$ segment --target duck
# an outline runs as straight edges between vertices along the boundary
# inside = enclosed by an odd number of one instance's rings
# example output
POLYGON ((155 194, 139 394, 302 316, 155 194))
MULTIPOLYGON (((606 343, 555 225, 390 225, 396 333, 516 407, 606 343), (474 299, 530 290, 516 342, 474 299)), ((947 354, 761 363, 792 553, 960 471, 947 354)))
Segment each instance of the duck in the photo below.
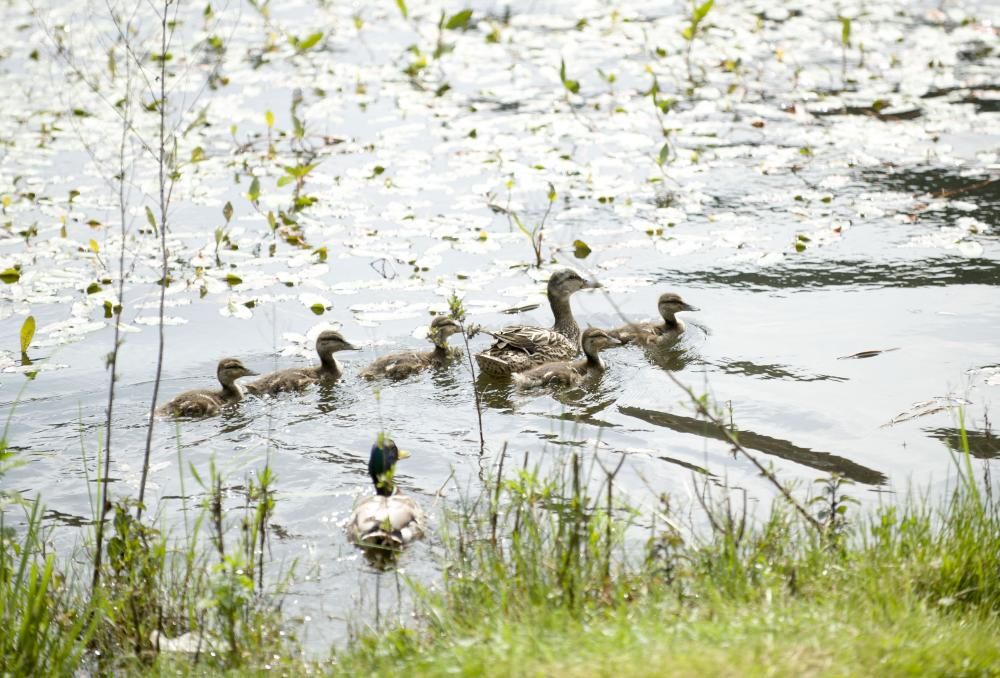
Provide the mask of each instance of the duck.
POLYGON ((549 385, 559 385, 568 386, 580 383, 587 374, 604 371, 605 366, 599 355, 600 350, 621 345, 621 341, 605 331, 597 328, 587 328, 580 339, 585 357, 575 361, 555 361, 542 364, 512 375, 513 383, 522 388, 528 388, 549 385))
POLYGON ((547 295, 555 322, 551 329, 528 326, 510 326, 495 332, 481 331, 494 337, 495 341, 491 347, 475 356, 481 371, 486 374, 499 377, 508 376, 548 362, 572 359, 579 353, 580 330, 573 316, 570 301, 571 294, 583 289, 601 288, 600 282, 586 280, 570 268, 554 272, 547 283, 547 295))
POLYGON ((218 415, 224 405, 235 403, 243 399, 243 389, 236 383, 237 379, 247 376, 256 376, 258 373, 246 368, 239 359, 232 358, 224 358, 217 365, 217 378, 223 388, 219 391, 204 389, 190 390, 176 396, 157 410, 159 415, 179 417, 206 417, 218 415))
POLYGON ((676 314, 683 311, 698 311, 699 309, 687 303, 677 293, 668 293, 661 294, 658 300, 658 310, 663 320, 663 324, 653 321, 630 323, 610 331, 609 334, 620 340, 624 344, 629 344, 649 346, 664 342, 674 341, 687 329, 683 320, 676 318, 676 314))
POLYGON ((400 449, 390 437, 380 434, 371 448, 368 465, 368 473, 375 487, 375 495, 366 498, 356 505, 346 525, 348 535, 353 542, 362 548, 385 552, 397 552, 406 545, 421 538, 424 533, 424 514, 415 500, 402 494, 396 487, 394 480, 395 466, 398 460, 408 458, 410 453, 400 449))
POLYGON ((272 395, 284 392, 302 390, 313 384, 323 381, 333 381, 342 377, 342 368, 333 354, 339 351, 360 349, 349 342, 337 331, 328 330, 322 332, 317 338, 315 347, 321 363, 315 366, 284 369, 270 373, 246 385, 247 392, 257 395, 272 395))
POLYGON ((428 331, 427 337, 434 345, 433 351, 404 351, 382 356, 374 361, 359 374, 366 379, 385 377, 396 380, 403 379, 432 366, 438 367, 444 365, 455 353, 458 349, 450 350, 447 344, 448 338, 462 331, 462 326, 453 318, 446 316, 436 316, 432 322, 428 331))

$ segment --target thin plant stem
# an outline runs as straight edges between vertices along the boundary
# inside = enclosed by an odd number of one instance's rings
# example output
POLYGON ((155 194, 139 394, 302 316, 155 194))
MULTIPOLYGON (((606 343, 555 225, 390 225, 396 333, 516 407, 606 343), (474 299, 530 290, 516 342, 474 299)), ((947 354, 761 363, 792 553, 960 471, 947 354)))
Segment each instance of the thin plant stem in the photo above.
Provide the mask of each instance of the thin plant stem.
MULTIPOLYGON (((128 198, 125 156, 130 127, 132 98, 131 93, 131 60, 125 59, 126 73, 122 115, 121 135, 119 148, 118 199, 121 244, 119 248, 118 267, 117 308, 112 308, 114 319, 113 347, 108 356, 108 367, 110 371, 106 412, 104 456, 103 464, 99 464, 97 483, 98 492, 94 564, 92 580, 92 595, 100 585, 105 516, 110 507, 107 495, 108 488, 107 479, 111 462, 112 431, 118 357, 121 346, 121 319, 124 306, 125 284, 125 268, 128 198)), ((128 50, 128 30, 121 34, 128 50)))
POLYGON ((136 520, 141 519, 148 476, 156 409, 162 373, 164 350, 164 325, 165 293, 168 282, 169 267, 166 237, 168 222, 169 193, 167 189, 166 160, 166 92, 168 25, 169 7, 174 0, 164 0, 161 17, 160 68, 159 76, 160 94, 158 109, 159 115, 159 145, 157 154, 160 222, 159 226, 161 258, 161 273, 160 290, 158 306, 158 341, 156 367, 149 413, 149 417, 139 489, 136 520))

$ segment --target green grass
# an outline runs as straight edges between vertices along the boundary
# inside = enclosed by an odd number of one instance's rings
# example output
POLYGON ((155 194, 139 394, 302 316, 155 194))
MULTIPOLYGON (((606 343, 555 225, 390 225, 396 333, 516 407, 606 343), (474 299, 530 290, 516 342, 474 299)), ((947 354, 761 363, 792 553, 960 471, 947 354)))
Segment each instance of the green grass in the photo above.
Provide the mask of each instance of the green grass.
MULTIPOLYGON (((446 519, 446 576, 440 592, 421 591, 422 620, 415 628, 396 628, 364 636, 335 658, 338 673, 357 675, 406 671, 417 675, 733 675, 893 675, 1000 676, 1000 510, 993 496, 971 479, 971 465, 966 456, 958 486, 949 500, 932 511, 926 499, 916 498, 866 515, 826 510, 821 534, 786 506, 777 504, 763 522, 752 522, 728 497, 704 503, 712 529, 703 539, 685 538, 669 526, 652 534, 645 558, 636 559, 624 542, 626 508, 612 503, 610 524, 606 488, 588 498, 575 467, 547 481, 527 472, 500 484, 491 499, 467 503, 446 519)), ((836 503, 843 505, 843 486, 829 485, 836 503)), ((831 508, 830 495, 819 506, 831 508)))
POLYGON ((213 471, 202 485, 206 498, 201 514, 179 540, 134 520, 127 500, 111 506, 105 570, 98 591, 89 589, 87 548, 59 557, 46 551, 37 501, 26 512, 26 531, 5 529, 0 511, 0 623, 11 632, 0 635, 0 674, 67 675, 79 670, 127 675, 241 675, 261 673, 371 675, 687 676, 834 676, 879 675, 1000 676, 1000 511, 991 477, 974 480, 971 458, 959 455, 957 487, 939 505, 918 494, 873 511, 860 511, 849 500, 850 487, 836 478, 825 481, 817 498, 805 504, 815 523, 779 499, 763 516, 748 516, 739 492, 703 491, 700 504, 707 527, 701 532, 677 527, 669 499, 663 497, 654 523, 624 503, 614 486, 614 471, 586 478, 579 457, 553 471, 523 468, 504 474, 487 491, 446 508, 435 529, 442 541, 442 579, 432 590, 410 583, 419 614, 405 626, 365 632, 325 661, 305 657, 281 611, 282 583, 259 576, 267 563, 260 555, 273 502, 273 477, 266 473, 249 486, 247 501, 236 522, 223 519, 221 478, 213 471), (150 636, 155 630, 169 638, 200 633, 211 645, 198 655, 158 651, 150 636))

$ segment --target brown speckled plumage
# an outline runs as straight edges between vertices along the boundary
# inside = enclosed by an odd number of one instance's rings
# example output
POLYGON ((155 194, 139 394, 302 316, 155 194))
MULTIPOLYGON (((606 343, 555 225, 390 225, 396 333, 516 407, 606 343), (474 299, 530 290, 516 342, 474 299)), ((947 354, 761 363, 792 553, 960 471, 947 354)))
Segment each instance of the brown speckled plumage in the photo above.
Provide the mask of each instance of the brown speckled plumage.
POLYGON ((258 374, 246 368, 238 359, 226 358, 219 362, 217 368, 217 377, 222 387, 222 390, 198 389, 181 393, 158 409, 157 413, 164 416, 187 417, 204 417, 217 415, 223 406, 240 401, 243 397, 243 390, 234 382, 241 377, 258 374))
POLYGON ((682 311, 697 311, 698 309, 688 304, 678 295, 674 293, 664 293, 658 299, 658 310, 664 322, 646 322, 630 323, 610 331, 609 334, 615 337, 625 344, 650 345, 676 340, 685 330, 685 323, 674 315, 682 311))
POLYGON ((555 272, 547 284, 547 294, 555 321, 551 329, 526 326, 514 326, 490 333, 496 340, 490 348, 476 355, 476 359, 482 372, 494 376, 507 376, 547 362, 570 359, 579 353, 580 330, 573 316, 570 303, 571 294, 582 289, 600 287, 599 283, 584 280, 574 271, 566 269, 555 272))
POLYGON ((461 325, 451 317, 439 316, 432 321, 427 337, 436 347, 430 351, 402 351, 379 357, 360 373, 365 379, 388 378, 396 380, 408 377, 432 366, 438 367, 443 365, 460 353, 457 349, 448 349, 447 339, 454 334, 461 332, 461 325))
POLYGON ((323 381, 333 381, 340 378, 343 370, 333 354, 338 351, 359 349, 345 339, 338 331, 324 331, 316 339, 316 350, 320 360, 320 365, 297 368, 290 368, 270 373, 246 385, 247 391, 256 395, 273 394, 302 390, 313 384, 323 381))
POLYGON ((604 365, 599 356, 601 350, 618 345, 622 343, 603 330, 589 327, 582 335, 581 342, 585 357, 575 361, 563 361, 551 362, 536 366, 512 376, 514 383, 523 388, 527 388, 546 385, 573 385, 578 383, 589 373, 604 370, 604 365))

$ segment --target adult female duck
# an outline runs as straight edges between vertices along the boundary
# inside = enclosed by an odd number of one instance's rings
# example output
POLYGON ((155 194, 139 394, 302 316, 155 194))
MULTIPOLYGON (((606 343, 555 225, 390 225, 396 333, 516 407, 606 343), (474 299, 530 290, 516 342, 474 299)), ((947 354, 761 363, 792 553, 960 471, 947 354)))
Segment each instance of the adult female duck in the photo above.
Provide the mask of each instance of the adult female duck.
POLYGON ((601 287, 599 282, 585 280, 575 271, 564 269, 553 273, 547 285, 547 295, 555 321, 551 329, 528 326, 510 326, 496 332, 483 331, 497 339, 491 347, 475 356, 482 372, 494 376, 507 376, 547 362, 567 360, 576 356, 579 351, 580 330, 573 316, 570 301, 571 295, 580 290, 601 287))

